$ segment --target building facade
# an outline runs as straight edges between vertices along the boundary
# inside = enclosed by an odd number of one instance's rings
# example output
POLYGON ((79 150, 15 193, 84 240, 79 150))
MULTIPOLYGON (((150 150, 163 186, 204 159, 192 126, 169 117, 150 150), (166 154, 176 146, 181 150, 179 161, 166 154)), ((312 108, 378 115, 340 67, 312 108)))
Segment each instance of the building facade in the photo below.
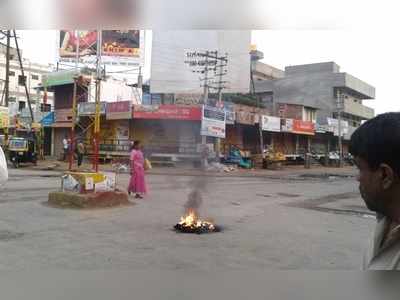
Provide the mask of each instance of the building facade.
MULTIPOLYGON (((24 74, 23 78, 18 59, 14 54, 10 59, 9 80, 9 112, 14 115, 28 107, 26 94, 24 84, 26 82, 33 110, 40 110, 40 104, 43 103, 43 92, 39 91, 37 88, 42 81, 42 76, 54 70, 53 66, 35 63, 25 59, 23 60, 24 74)), ((5 86, 6 68, 6 59, 5 55, 0 54, 0 91, 3 92, 5 86)), ((47 94, 47 103, 53 105, 54 101, 52 92, 47 94)))
POLYGON ((362 104, 364 100, 370 100, 375 98, 375 88, 359 79, 347 73, 340 72, 340 68, 335 62, 326 62, 320 63, 285 67, 284 77, 272 80, 255 81, 256 91, 262 95, 265 105, 269 106, 275 114, 280 115, 280 103, 297 107, 302 111, 302 118, 306 121, 315 121, 320 124, 328 124, 327 118, 337 118, 337 113, 340 108, 342 115, 342 119, 348 122, 351 127, 359 127, 362 121, 374 117, 374 110, 362 104), (337 97, 340 94, 342 98, 337 97))

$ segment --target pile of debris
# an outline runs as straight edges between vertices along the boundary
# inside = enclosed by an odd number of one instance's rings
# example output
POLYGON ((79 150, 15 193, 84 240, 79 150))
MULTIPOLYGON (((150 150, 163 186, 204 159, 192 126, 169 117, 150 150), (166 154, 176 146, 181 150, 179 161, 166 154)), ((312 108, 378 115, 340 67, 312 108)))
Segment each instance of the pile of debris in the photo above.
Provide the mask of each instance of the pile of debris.
POLYGON ((223 172, 228 173, 233 172, 237 170, 237 167, 233 165, 225 165, 220 163, 214 162, 212 163, 211 163, 207 166, 206 171, 213 172, 223 172))

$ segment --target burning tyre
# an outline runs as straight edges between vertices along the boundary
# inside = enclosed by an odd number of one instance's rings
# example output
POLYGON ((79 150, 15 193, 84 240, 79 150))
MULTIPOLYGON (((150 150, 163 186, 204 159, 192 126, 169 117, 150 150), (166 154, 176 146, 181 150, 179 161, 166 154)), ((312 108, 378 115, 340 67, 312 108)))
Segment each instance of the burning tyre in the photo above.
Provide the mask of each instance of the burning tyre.
POLYGON ((221 232, 221 227, 217 226, 210 221, 201 220, 195 210, 189 210, 185 216, 181 217, 181 219, 179 223, 174 226, 175 231, 183 233, 190 233, 199 234, 217 232, 221 232))

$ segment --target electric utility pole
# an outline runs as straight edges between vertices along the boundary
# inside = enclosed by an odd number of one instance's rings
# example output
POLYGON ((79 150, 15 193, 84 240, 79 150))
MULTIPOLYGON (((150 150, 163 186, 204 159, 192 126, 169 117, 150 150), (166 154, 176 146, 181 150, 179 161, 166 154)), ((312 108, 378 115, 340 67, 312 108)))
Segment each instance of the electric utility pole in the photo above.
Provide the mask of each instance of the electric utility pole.
MULTIPOLYGON (((223 76, 227 75, 227 69, 226 69, 228 62, 228 55, 226 52, 224 56, 218 56, 218 52, 216 52, 216 60, 219 61, 219 65, 216 65, 216 70, 217 68, 219 73, 215 73, 215 76, 217 76, 219 80, 215 83, 217 83, 218 97, 218 105, 216 106, 222 107, 222 90, 226 88, 225 83, 226 85, 227 81, 223 81, 223 76)), ((221 139, 217 137, 216 142, 216 153, 218 163, 220 161, 220 157, 221 139)))
POLYGON ((6 33, 6 40, 7 38, 6 47, 6 68, 5 73, 6 71, 5 78, 5 102, 4 100, 5 107, 8 107, 9 99, 9 81, 10 63, 10 38, 11 40, 10 34, 11 36, 10 30, 7 30, 6 33))
POLYGON ((343 159, 342 137, 342 128, 341 113, 343 108, 344 102, 343 104, 344 96, 342 92, 338 91, 337 96, 337 102, 338 126, 338 141, 339 163, 339 167, 342 167, 343 163, 343 159))
MULTIPOLYGON (((252 93, 253 95, 256 99, 257 103, 257 107, 260 108, 261 105, 260 100, 257 94, 256 93, 255 85, 253 75, 253 61, 251 61, 250 64, 250 76, 252 87, 252 93)), ((263 138, 261 114, 259 117, 259 130, 260 148, 260 152, 262 156, 263 160, 265 158, 264 155, 264 145, 263 138)))

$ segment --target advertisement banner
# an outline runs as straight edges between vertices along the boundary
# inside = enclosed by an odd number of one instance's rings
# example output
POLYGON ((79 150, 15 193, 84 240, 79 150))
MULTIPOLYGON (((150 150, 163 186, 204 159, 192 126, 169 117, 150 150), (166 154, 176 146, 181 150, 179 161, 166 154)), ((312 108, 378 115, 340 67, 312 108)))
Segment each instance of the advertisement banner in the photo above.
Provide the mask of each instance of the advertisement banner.
MULTIPOLYGON (((144 61, 144 33, 139 30, 104 30, 101 32, 102 38, 101 53, 103 57, 102 63, 106 64, 127 65, 143 65, 144 61)), ((97 30, 86 31, 66 30, 61 30, 59 34, 59 56, 61 61, 70 62, 75 62, 78 51, 79 55, 79 61, 82 63, 94 64, 96 62, 97 44, 97 30)))
MULTIPOLYGON (((78 104, 78 116, 90 116, 95 115, 96 108, 96 104, 93 102, 83 102, 78 104)), ((101 102, 100 105, 100 113, 101 115, 105 115, 106 113, 106 104, 105 102, 101 102)))
POLYGON ((0 107, 0 128, 5 128, 9 127, 9 115, 8 108, 6 107, 0 107))
POLYGON ((65 30, 61 30, 60 35, 59 54, 61 58, 75 58, 78 52, 80 57, 89 56, 91 55, 94 56, 96 55, 97 47, 97 30, 87 31, 65 30))
POLYGON ((263 115, 262 114, 261 119, 262 130, 267 131, 276 132, 280 132, 281 130, 281 118, 263 115))
MULTIPOLYGON (((331 118, 327 118, 329 129, 329 131, 334 133, 334 136, 339 136, 339 123, 337 119, 331 118)), ((349 131, 349 123, 346 121, 341 120, 341 128, 342 134, 340 135, 345 136, 349 131)))
POLYGON ((132 117, 132 106, 131 101, 122 101, 118 102, 110 102, 106 104, 106 119, 109 120, 127 119, 131 119, 132 117))
POLYGON ((244 105, 237 104, 233 104, 235 113, 235 122, 240 124, 249 125, 253 125, 258 122, 258 113, 267 114, 269 113, 267 112, 261 111, 257 108, 244 105))
POLYGON ((224 108, 226 116, 226 124, 232 125, 235 124, 236 119, 236 115, 234 109, 234 103, 224 102, 224 108))
POLYGON ((293 119, 281 119, 281 131, 284 132, 293 132, 293 119))
POLYGON ((324 125, 320 124, 316 123, 318 124, 315 124, 315 132, 318 133, 324 133, 329 132, 329 126, 325 124, 324 125))
POLYGON ((135 105, 133 111, 133 119, 150 119, 154 120, 161 119, 179 120, 194 121, 200 121, 202 118, 202 111, 201 107, 195 106, 188 106, 166 105, 135 105))
POLYGON ((140 30, 103 30, 102 33, 102 55, 116 56, 135 57, 140 57, 140 30))
POLYGON ((55 119, 55 117, 54 112, 50 112, 45 116, 44 116, 40 122, 43 126, 50 126, 54 123, 55 119))
POLYGON ((315 135, 315 125, 314 123, 310 121, 306 121, 298 120, 294 119, 296 120, 293 120, 293 133, 308 135, 315 135))
POLYGON ((245 111, 236 111, 235 115, 236 121, 237 123, 247 125, 254 125, 255 121, 255 117, 254 113, 249 112, 245 111))
POLYGON ((179 93, 181 94, 175 94, 175 104, 184 105, 198 105, 202 103, 203 103, 203 95, 201 94, 185 94, 179 93))
POLYGON ((202 122, 201 127, 201 136, 207 136, 221 138, 225 138, 226 133, 225 129, 226 125, 226 115, 224 110, 213 107, 207 106, 203 106, 202 122))
POLYGON ((117 140, 129 140, 129 120, 123 120, 119 121, 114 123, 116 123, 115 130, 115 136, 117 140))

